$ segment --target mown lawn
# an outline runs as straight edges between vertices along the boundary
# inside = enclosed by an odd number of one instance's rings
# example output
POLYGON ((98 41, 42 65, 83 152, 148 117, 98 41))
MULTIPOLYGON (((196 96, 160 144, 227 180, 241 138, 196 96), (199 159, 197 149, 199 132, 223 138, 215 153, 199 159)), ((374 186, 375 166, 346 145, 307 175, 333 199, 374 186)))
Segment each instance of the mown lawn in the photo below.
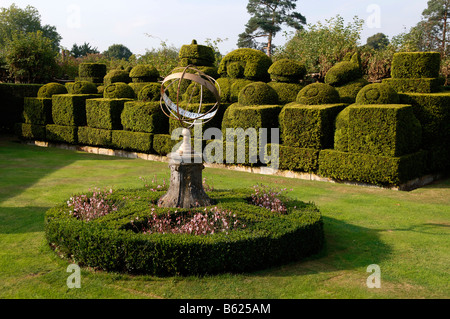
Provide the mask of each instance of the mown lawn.
POLYGON ((217 189, 252 186, 258 183, 291 189, 290 196, 307 202, 312 201, 319 207, 324 217, 326 246, 322 253, 307 260, 248 274, 227 274, 203 277, 178 277, 162 278, 100 272, 82 268, 81 289, 68 289, 66 282, 69 275, 66 270, 69 263, 59 258, 47 245, 44 234, 44 216, 47 209, 66 200, 74 193, 83 192, 95 187, 129 188, 143 186, 142 176, 150 180, 156 175, 159 180, 170 177, 167 164, 136 159, 115 158, 57 149, 49 149, 21 144, 3 137, 0 141, 0 298, 58 298, 162 298, 229 299, 240 298, 251 299, 360 298, 450 298, 450 244, 450 178, 408 193, 389 190, 258 175, 219 169, 206 169, 203 176, 217 189), (381 289, 369 289, 366 284, 368 275, 367 266, 377 263, 381 270, 381 289))

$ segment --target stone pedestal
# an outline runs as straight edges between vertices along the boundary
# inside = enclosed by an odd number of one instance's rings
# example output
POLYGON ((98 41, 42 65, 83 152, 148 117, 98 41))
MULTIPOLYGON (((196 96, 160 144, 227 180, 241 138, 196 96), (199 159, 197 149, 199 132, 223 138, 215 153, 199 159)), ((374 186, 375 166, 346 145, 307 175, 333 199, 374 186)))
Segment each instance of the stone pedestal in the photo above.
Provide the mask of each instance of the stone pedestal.
POLYGON ((158 206, 170 208, 185 208, 202 207, 214 205, 214 201, 208 197, 204 190, 202 182, 202 171, 204 168, 202 156, 193 152, 190 147, 189 139, 186 134, 183 144, 177 152, 169 154, 169 167, 171 171, 171 176, 169 190, 158 202, 158 206))

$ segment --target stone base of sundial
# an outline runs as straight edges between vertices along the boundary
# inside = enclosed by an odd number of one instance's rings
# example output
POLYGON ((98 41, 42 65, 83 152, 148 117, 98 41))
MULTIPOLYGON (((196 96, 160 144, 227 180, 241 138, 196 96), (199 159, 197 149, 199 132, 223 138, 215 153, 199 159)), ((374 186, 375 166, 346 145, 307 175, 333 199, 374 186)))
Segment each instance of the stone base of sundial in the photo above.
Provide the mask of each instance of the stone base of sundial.
POLYGON ((171 153, 169 156, 169 167, 171 171, 171 176, 169 190, 158 202, 158 207, 175 208, 187 208, 211 206, 216 203, 208 197, 204 190, 202 182, 202 173, 204 166, 200 155, 192 153, 185 154, 175 153, 171 153))

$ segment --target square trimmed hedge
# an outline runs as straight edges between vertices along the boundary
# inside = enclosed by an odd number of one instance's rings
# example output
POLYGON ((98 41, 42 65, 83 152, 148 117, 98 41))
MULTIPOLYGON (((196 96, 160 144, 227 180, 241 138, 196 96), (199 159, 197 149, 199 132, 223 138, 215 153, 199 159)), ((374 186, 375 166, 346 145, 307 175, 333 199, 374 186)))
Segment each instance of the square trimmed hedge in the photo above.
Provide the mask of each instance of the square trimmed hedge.
POLYGON ((30 140, 38 140, 45 141, 46 139, 46 126, 44 125, 40 125, 25 123, 16 123, 15 128, 15 134, 20 138, 30 140))
POLYGON ((99 99, 90 99, 86 101, 86 118, 87 126, 94 128, 109 130, 122 130, 121 116, 124 106, 126 102, 133 101, 130 99, 111 99, 101 98, 99 99))
POLYGON ((391 86, 394 90, 398 92, 413 93, 431 93, 440 91, 440 87, 444 84, 444 80, 441 78, 392 78, 388 79, 384 79, 383 82, 391 86))
POLYGON ((342 103, 338 104, 320 105, 302 105, 295 103, 291 103, 284 107, 279 116, 280 130, 280 134, 283 146, 318 149, 332 148, 334 143, 334 125, 337 115, 348 105, 342 103))
POLYGON ((278 116, 283 106, 277 105, 244 106, 242 106, 238 103, 235 103, 227 108, 223 117, 222 126, 222 130, 226 130, 228 128, 241 128, 245 130, 249 128, 254 128, 258 131, 261 128, 267 128, 265 129, 276 128, 279 126, 278 121, 278 116))
POLYGON ((349 110, 348 139, 348 152, 353 153, 370 154, 370 155, 395 157, 416 152, 420 149, 422 135, 422 131, 420 123, 414 115, 413 108, 409 105, 350 105, 349 110))
POLYGON ((98 98, 103 97, 98 94, 64 94, 62 95, 52 95, 52 114, 54 123, 58 125, 65 126, 86 126, 86 100, 98 98))
POLYGON ((176 146, 176 144, 180 143, 182 139, 181 138, 177 140, 172 140, 172 139, 171 135, 165 134, 155 134, 153 140, 153 148, 157 155, 165 156, 172 152, 174 147, 176 146))
POLYGON ((393 185, 397 186, 401 184, 422 176, 426 171, 426 161, 427 153, 423 151, 399 157, 391 157, 341 152, 333 150, 321 150, 319 156, 319 165, 318 174, 322 176, 332 178, 341 181, 354 181, 384 186, 393 185))
POLYGON ((53 124, 52 113, 52 98, 42 98, 24 97, 24 110, 23 115, 25 123, 30 124, 42 125, 53 124))
POLYGON ((46 126, 46 139, 49 141, 62 143, 77 144, 78 142, 78 126, 63 126, 55 124, 51 124, 46 126))
MULTIPOLYGON (((296 171, 312 173, 312 172, 316 172, 318 168, 319 150, 316 149, 291 147, 279 145, 279 170, 285 170, 296 171)), ((271 156, 271 145, 273 144, 268 144, 265 152, 266 156, 271 156)))
POLYGON ((439 76, 440 66, 440 59, 441 61, 440 53, 436 52, 401 52, 394 54, 392 63, 391 74, 392 78, 436 78, 439 76))
POLYGON ((166 134, 169 130, 169 118, 163 113, 159 102, 130 101, 125 103, 123 111, 121 115, 121 122, 124 129, 128 131, 158 134, 166 134))
POLYGON ((112 131, 103 129, 94 128, 85 126, 86 127, 78 127, 78 143, 82 145, 87 145, 105 147, 110 147, 112 144, 112 131))
POLYGON ((112 143, 111 143, 114 148, 126 150, 131 151, 135 151, 149 154, 153 152, 153 139, 154 135, 150 133, 137 132, 114 130, 112 132, 112 143))

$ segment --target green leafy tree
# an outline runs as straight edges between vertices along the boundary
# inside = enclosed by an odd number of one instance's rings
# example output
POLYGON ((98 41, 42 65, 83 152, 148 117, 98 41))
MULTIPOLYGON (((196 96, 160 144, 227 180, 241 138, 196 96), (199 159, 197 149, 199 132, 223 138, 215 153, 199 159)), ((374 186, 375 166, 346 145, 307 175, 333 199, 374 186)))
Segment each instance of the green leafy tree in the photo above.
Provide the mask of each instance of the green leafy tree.
POLYGON ((73 45, 71 50, 70 53, 73 57, 77 58, 86 56, 89 54, 98 54, 99 52, 97 48, 98 47, 91 47, 90 44, 85 42, 84 44, 79 46, 76 44, 73 45))
POLYGON ((318 80, 323 80, 325 75, 332 66, 343 59, 347 53, 356 51, 359 45, 360 35, 363 27, 364 21, 355 16, 352 23, 345 24, 344 18, 337 14, 337 16, 327 20, 323 23, 309 24, 305 29, 298 31, 292 36, 288 40, 285 45, 277 50, 274 55, 274 60, 285 58, 296 60, 305 64, 309 73, 319 73, 318 80))
POLYGON ((295 11, 296 7, 296 1, 288 0, 249 0, 247 7, 247 10, 251 17, 246 26, 245 32, 240 34, 237 44, 239 48, 249 47, 250 48, 265 49, 268 56, 272 56, 273 44, 273 39, 280 30, 281 32, 281 26, 285 24, 300 31, 306 23, 306 18, 301 14, 295 11), (266 38, 267 42, 260 44, 255 40, 258 38, 266 38))
POLYGON ((450 0, 432 0, 428 1, 428 7, 423 11, 422 15, 428 25, 429 29, 429 35, 436 43, 438 49, 442 56, 448 54, 449 32, 450 4, 450 0))
POLYGON ((133 54, 130 50, 129 48, 122 44, 113 44, 103 53, 106 57, 120 60, 123 59, 128 60, 133 54))
POLYGON ((50 81, 57 70, 56 57, 57 53, 54 51, 52 41, 46 37, 42 31, 37 31, 24 34, 22 33, 14 34, 11 41, 8 41, 5 52, 6 61, 9 67, 10 74, 14 77, 16 82, 25 83, 44 83, 50 81))
MULTIPOLYGON (((178 66, 179 52, 180 49, 177 48, 172 45, 167 44, 167 42, 160 39, 160 47, 158 48, 147 49, 145 54, 139 57, 138 62, 140 64, 148 64, 152 65, 157 68, 161 76, 165 77, 171 73, 173 69, 178 66)), ((147 34, 148 37, 156 38, 154 36, 147 34)))
POLYGON ((385 48, 389 45, 389 40, 387 36, 385 34, 381 33, 378 33, 372 36, 367 39, 366 46, 371 49, 379 50, 385 48))
POLYGON ((41 21, 41 17, 37 9, 31 6, 27 6, 24 10, 13 4, 8 8, 1 8, 0 15, 0 46, 4 47, 8 41, 11 41, 15 35, 21 34, 23 35, 32 32, 40 31, 43 37, 48 38, 51 42, 52 49, 58 52, 61 39, 62 39, 56 30, 56 26, 42 25, 41 21))

